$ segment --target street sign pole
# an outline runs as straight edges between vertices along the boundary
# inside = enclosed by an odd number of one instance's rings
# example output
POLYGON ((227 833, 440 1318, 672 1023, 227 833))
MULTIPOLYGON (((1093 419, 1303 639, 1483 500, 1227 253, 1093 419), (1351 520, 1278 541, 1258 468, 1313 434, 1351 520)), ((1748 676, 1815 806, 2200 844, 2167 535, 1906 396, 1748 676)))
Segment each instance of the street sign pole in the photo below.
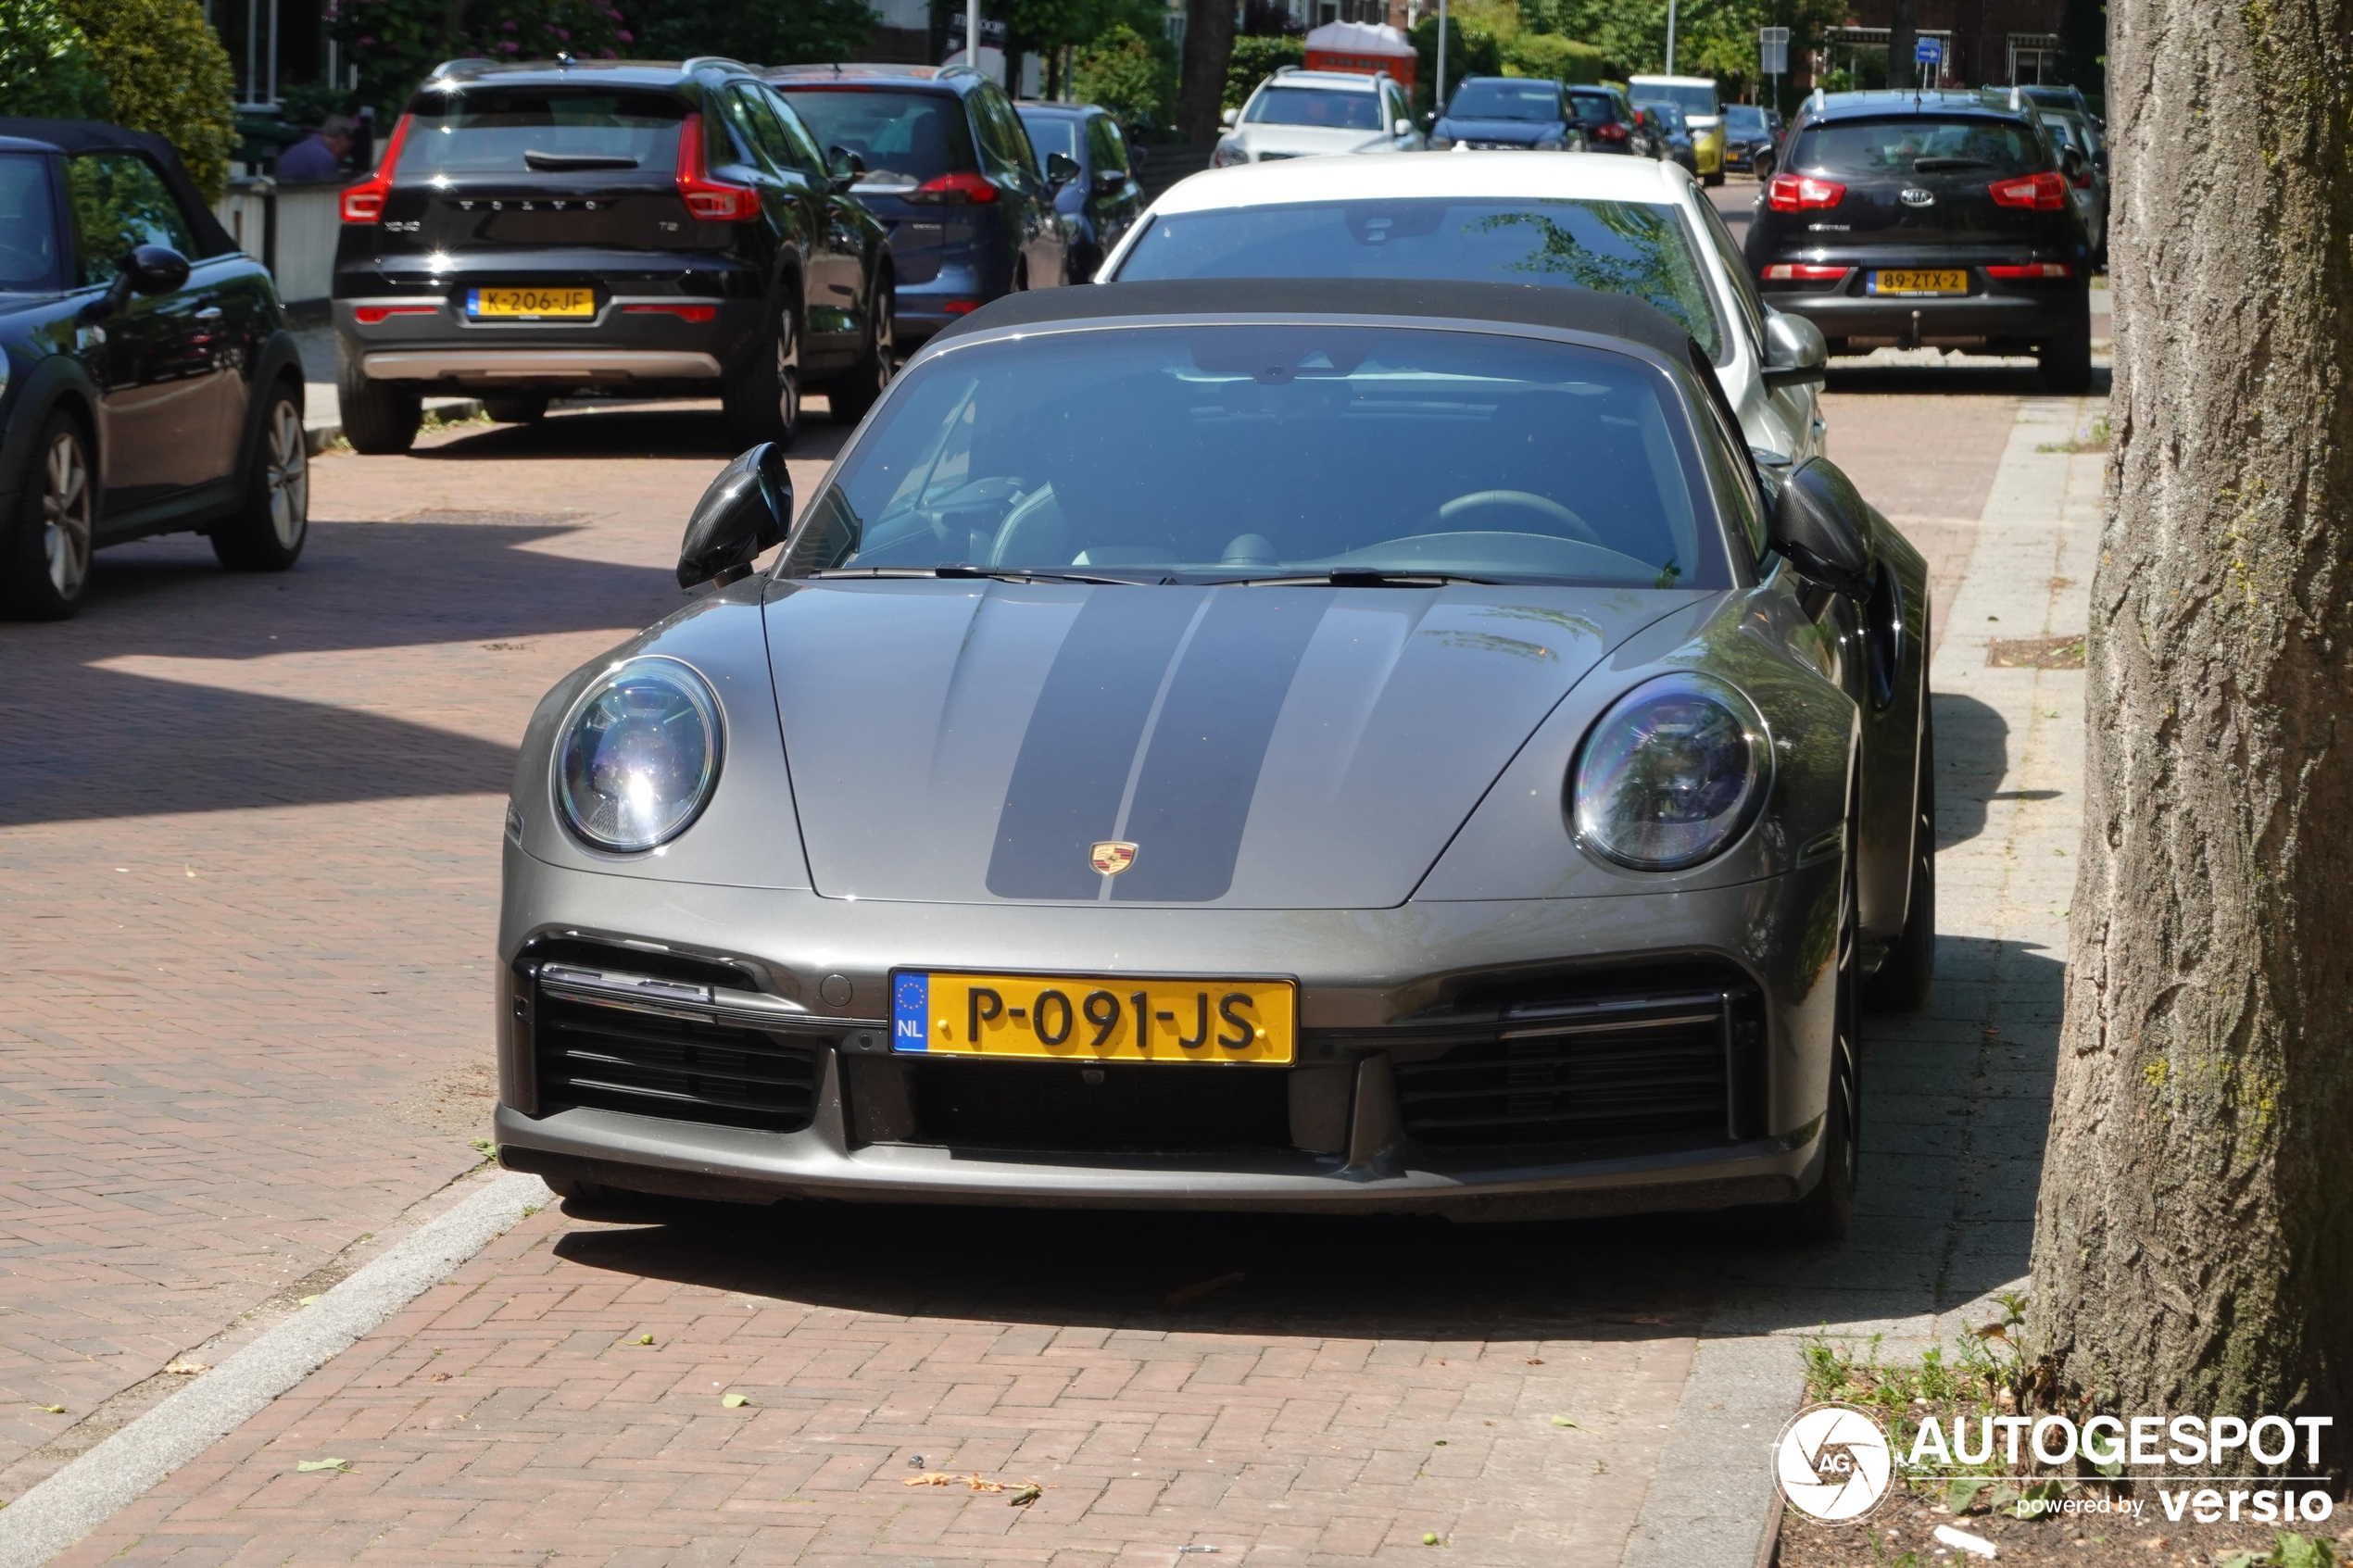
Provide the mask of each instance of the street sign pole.
POLYGON ((1780 26, 1763 26, 1758 29, 1760 61, 1760 73, 1771 78, 1772 107, 1777 113, 1780 109, 1780 78, 1786 72, 1788 47, 1791 29, 1780 26))
POLYGON ((1665 57, 1665 73, 1672 76, 1675 72, 1675 63, 1677 23, 1677 0, 1669 0, 1665 57))
POLYGON ((1436 61, 1436 80, 1433 89, 1433 110, 1442 117, 1445 107, 1444 87, 1446 79, 1448 20, 1448 0, 1439 0, 1439 22, 1436 61))
POLYGON ((966 62, 977 71, 981 67, 981 0, 966 0, 966 62))

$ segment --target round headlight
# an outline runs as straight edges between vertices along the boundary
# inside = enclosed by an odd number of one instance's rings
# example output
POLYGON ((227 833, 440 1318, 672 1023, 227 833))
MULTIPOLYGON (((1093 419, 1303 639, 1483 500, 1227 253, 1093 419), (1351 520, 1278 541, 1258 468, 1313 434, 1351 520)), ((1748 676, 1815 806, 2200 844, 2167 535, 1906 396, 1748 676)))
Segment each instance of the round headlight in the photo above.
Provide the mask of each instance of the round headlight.
POLYGON ((563 815, 576 833, 598 848, 639 852, 659 846, 684 831, 706 803, 719 772, 723 740, 717 700, 704 681, 686 665, 663 658, 643 658, 622 663, 598 678, 576 702, 562 730, 555 762, 555 791, 563 815))
POLYGON ((1588 734, 1572 773, 1571 813, 1579 841, 1595 853, 1626 868, 1670 872, 1694 866, 1721 851, 1745 828, 1763 795, 1770 754, 1762 721, 1750 703, 1732 687, 1704 675, 1683 672, 1662 676, 1632 690, 1610 708, 1588 734))

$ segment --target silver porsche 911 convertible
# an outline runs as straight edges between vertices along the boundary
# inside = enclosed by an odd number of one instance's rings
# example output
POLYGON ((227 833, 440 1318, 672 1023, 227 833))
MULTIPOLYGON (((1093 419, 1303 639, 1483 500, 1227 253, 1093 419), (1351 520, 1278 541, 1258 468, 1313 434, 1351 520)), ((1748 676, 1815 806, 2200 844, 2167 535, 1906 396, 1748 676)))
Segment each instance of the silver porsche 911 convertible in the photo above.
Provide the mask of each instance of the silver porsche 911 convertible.
POLYGON ((1665 316, 1623 296, 1484 283, 1226 281, 1123 284, 1010 297, 935 337, 860 427, 798 521, 781 458, 760 447, 730 465, 689 521, 678 576, 715 589, 552 690, 528 727, 508 817, 501 948, 499 1154, 564 1193, 1437 1214, 1487 1220, 1757 1204, 1798 1238, 1839 1235, 1855 1191, 1861 1007, 1917 1005, 1929 983, 1934 929, 1924 562, 1826 460, 1762 481, 1705 358, 1665 316))

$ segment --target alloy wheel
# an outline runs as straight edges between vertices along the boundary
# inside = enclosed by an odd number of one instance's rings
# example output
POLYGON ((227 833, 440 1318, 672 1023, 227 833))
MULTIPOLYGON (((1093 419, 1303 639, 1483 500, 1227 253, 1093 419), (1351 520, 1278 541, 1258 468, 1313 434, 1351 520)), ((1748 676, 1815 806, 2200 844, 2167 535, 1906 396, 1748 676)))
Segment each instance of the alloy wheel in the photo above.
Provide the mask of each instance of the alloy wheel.
POLYGON ((88 468, 78 435, 69 430, 56 435, 44 462, 44 489, 43 498, 44 553, 50 583, 58 598, 69 602, 78 596, 89 567, 93 537, 92 495, 88 468))
POLYGON ((781 427, 787 433, 797 428, 799 404, 799 355, 796 323, 792 313, 788 311, 782 318, 775 349, 781 427))
POLYGON ((290 400, 281 400, 274 405, 269 435, 265 474, 271 523, 280 547, 291 550, 300 539, 308 521, 308 455, 306 435, 298 411, 290 400))

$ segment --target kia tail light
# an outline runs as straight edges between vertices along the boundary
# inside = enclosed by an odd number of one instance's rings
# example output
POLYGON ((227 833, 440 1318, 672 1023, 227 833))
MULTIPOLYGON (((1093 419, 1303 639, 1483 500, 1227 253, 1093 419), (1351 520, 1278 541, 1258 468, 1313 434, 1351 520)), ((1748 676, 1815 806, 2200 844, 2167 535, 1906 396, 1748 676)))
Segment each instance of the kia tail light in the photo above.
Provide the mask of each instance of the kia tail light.
POLYGON ((925 182, 904 196, 907 201, 928 204, 984 204, 997 201, 999 194, 998 187, 985 176, 977 172, 963 170, 945 173, 925 182))
POLYGON ((1834 207, 1842 202, 1847 190, 1843 183, 1817 177, 1789 173, 1776 173, 1768 183, 1766 194, 1768 207, 1780 212, 1834 207))
POLYGON ((1982 269, 1990 279, 2004 281, 2064 279, 2071 277, 2071 269, 2066 263, 2042 262, 2023 264, 1989 264, 1982 269))
POLYGON ((704 154, 703 116, 690 111, 681 122, 676 179, 679 195, 692 216, 701 220, 732 221, 755 218, 760 212, 760 194, 752 188, 710 179, 704 154))
POLYGON ((404 113, 396 125, 375 170, 368 179, 344 189, 340 198, 340 218, 345 223, 374 223, 381 220, 393 179, 412 119, 404 113))
POLYGON ((1995 182, 1988 188, 1992 200, 2002 207, 2048 211, 2062 210, 2069 201, 2066 177, 2055 171, 2045 171, 1995 182))
POLYGON ((1767 282, 1826 282, 1843 279, 1850 270, 1844 265, 1790 263, 1774 263, 1764 268, 1762 277, 1767 282))

